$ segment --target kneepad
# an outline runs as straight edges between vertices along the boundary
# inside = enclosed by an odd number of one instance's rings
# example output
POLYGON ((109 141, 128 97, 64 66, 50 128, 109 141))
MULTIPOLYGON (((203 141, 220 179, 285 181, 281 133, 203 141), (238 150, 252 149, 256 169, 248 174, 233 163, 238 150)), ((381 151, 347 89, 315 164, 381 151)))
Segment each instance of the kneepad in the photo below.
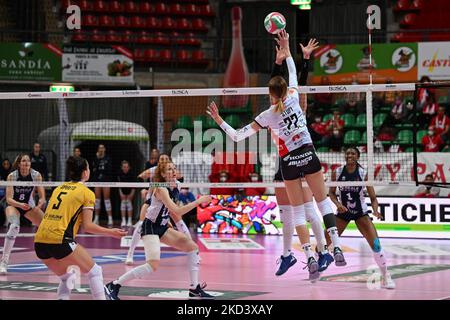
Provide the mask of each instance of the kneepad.
POLYGON ((307 222, 309 222, 310 223, 315 221, 318 220, 318 214, 317 216, 315 209, 314 211, 314 206, 312 202, 308 202, 304 204, 305 210, 305 215, 307 222))
POLYGON ((94 264, 94 265, 88 273, 88 277, 91 279, 92 278, 98 277, 102 277, 102 267, 97 264, 94 264))
POLYGON ((101 204, 100 199, 97 199, 95 200, 95 204, 94 208, 96 209, 100 209, 101 208, 101 204))
POLYGON ((15 214, 7 216, 7 219, 8 223, 13 224, 20 226, 20 216, 15 214))
POLYGON ((121 202, 120 209, 121 211, 125 211, 127 206, 127 200, 122 200, 121 202))
POLYGON ((111 201, 109 200, 105 200, 104 203, 105 203, 105 207, 106 211, 111 211, 111 201))
POLYGON ((128 211, 133 211, 133 206, 131 200, 127 200, 126 207, 128 211))
POLYGON ((293 216, 295 227, 299 226, 306 225, 305 209, 303 204, 299 206, 293 207, 293 212, 294 218, 293 216))
POLYGON ((19 233, 20 231, 20 226, 18 224, 12 223, 11 223, 9 227, 9 229, 6 235, 9 239, 15 239, 19 233))
POLYGON ((159 260, 160 260, 160 241, 158 236, 156 235, 146 235, 142 237, 142 239, 144 246, 145 255, 146 261, 159 260))

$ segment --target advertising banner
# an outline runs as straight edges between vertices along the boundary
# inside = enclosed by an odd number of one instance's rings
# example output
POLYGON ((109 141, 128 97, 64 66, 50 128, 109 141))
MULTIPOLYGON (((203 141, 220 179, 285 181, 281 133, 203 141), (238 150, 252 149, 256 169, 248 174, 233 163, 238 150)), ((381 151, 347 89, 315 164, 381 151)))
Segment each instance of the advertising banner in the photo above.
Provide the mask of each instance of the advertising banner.
MULTIPOLYGON (((203 233, 255 234, 282 234, 282 227, 279 208, 275 196, 247 197, 240 199, 234 196, 219 195, 213 197, 213 201, 206 207, 199 206, 197 210, 198 232, 203 233)), ((410 198, 388 197, 378 197, 379 211, 383 218, 380 220, 373 218, 374 224, 382 230, 402 231, 405 237, 408 230, 446 233, 450 239, 450 203, 448 198, 410 198)), ((372 210, 370 198, 366 197, 365 201, 370 211, 372 210)), ((317 214, 322 218, 315 202, 314 203, 317 214)), ((336 212, 336 207, 332 204, 333 212, 336 212)), ((431 235, 427 233, 424 237, 431 235)))
POLYGON ((39 43, 0 43, 0 80, 23 81, 38 81, 55 82, 61 80, 61 61, 62 51, 57 47, 51 44, 39 43))
MULTIPOLYGON (((314 55, 314 76, 313 80, 314 84, 320 84, 322 77, 328 77, 331 83, 336 84, 341 84, 356 83, 364 84, 369 82, 369 73, 370 69, 369 56, 369 48, 367 44, 356 44, 354 45, 326 45, 319 48, 314 55)), ((417 43, 391 43, 389 44, 373 44, 372 49, 372 67, 373 83, 400 82, 414 82, 417 78, 417 69, 418 47, 417 43)))
POLYGON ((424 42, 418 44, 419 51, 418 64, 418 81, 423 76, 428 76, 432 80, 450 80, 450 42, 424 42))
POLYGON ((134 83, 134 73, 132 55, 131 51, 121 46, 96 47, 78 46, 70 46, 66 45, 63 50, 62 65, 62 80, 68 82, 88 82, 111 83, 134 83))

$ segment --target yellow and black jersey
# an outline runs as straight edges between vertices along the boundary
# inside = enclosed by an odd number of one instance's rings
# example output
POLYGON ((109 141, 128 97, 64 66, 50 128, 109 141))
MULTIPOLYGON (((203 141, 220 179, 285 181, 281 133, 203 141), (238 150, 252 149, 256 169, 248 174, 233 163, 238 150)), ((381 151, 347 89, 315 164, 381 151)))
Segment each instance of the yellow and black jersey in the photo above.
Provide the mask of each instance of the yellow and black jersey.
POLYGON ((87 208, 94 209, 95 199, 95 194, 90 190, 81 182, 67 182, 56 188, 53 192, 42 220, 35 236, 35 243, 59 244, 73 241, 77 233, 82 220, 81 214, 82 210, 87 208))

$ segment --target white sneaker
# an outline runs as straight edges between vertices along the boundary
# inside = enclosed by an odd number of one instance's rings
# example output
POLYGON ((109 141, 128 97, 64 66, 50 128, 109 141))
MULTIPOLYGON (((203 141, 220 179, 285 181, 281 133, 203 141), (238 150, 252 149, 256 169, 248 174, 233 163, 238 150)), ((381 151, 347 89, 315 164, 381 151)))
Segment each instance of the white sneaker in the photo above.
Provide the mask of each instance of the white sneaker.
POLYGON ((381 284, 382 288, 389 289, 395 289, 396 287, 395 283, 391 277, 392 276, 388 273, 386 273, 383 277, 382 275, 381 284))
POLYGON ((121 227, 125 227, 127 224, 126 225, 126 221, 124 218, 121 223, 121 227))
POLYGON ((4 261, 2 260, 0 263, 0 275, 5 275, 7 274, 7 270, 8 264, 4 261))
POLYGON ((133 225, 131 220, 128 220, 126 227, 127 226, 128 227, 132 227, 133 225))
POLYGON ((99 219, 98 215, 95 215, 93 222, 93 223, 98 225, 99 223, 99 219))
POLYGON ((125 264, 128 265, 133 265, 134 262, 133 257, 134 256, 128 255, 127 256, 127 257, 125 261, 125 264))

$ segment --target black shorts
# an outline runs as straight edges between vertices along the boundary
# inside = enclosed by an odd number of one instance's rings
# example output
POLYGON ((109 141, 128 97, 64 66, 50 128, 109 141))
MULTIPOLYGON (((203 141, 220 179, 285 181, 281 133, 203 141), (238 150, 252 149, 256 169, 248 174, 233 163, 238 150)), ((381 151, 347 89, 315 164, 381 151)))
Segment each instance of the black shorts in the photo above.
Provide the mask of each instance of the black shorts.
POLYGON ((294 180, 302 177, 306 175, 315 173, 321 170, 321 164, 319 159, 316 154, 313 144, 308 144, 290 152, 287 156, 282 157, 280 165, 282 174, 284 180, 294 180))
POLYGON ((359 212, 355 214, 353 213, 346 212, 344 213, 337 213, 336 216, 337 217, 347 222, 349 222, 353 220, 355 221, 362 217, 367 216, 368 216, 368 212, 359 212))
POLYGON ((14 207, 19 213, 21 217, 25 218, 26 219, 31 223, 33 222, 24 215, 33 209, 32 207, 30 210, 26 211, 20 208, 16 207, 14 207))
MULTIPOLYGON (((273 181, 276 182, 283 182, 284 180, 283 181, 283 177, 280 166, 274 176, 274 177, 273 181)), ((302 172, 300 178, 304 178, 304 174, 302 172)))
POLYGON ((150 220, 146 218, 145 218, 142 225, 141 230, 141 237, 152 234, 157 235, 161 238, 169 228, 167 224, 163 226, 159 224, 154 223, 150 220))
POLYGON ((60 244, 35 243, 34 245, 36 254, 40 259, 45 259, 54 258, 58 260, 62 259, 66 257, 72 253, 75 249, 78 244, 74 241, 70 241, 72 242, 67 242, 60 244))

